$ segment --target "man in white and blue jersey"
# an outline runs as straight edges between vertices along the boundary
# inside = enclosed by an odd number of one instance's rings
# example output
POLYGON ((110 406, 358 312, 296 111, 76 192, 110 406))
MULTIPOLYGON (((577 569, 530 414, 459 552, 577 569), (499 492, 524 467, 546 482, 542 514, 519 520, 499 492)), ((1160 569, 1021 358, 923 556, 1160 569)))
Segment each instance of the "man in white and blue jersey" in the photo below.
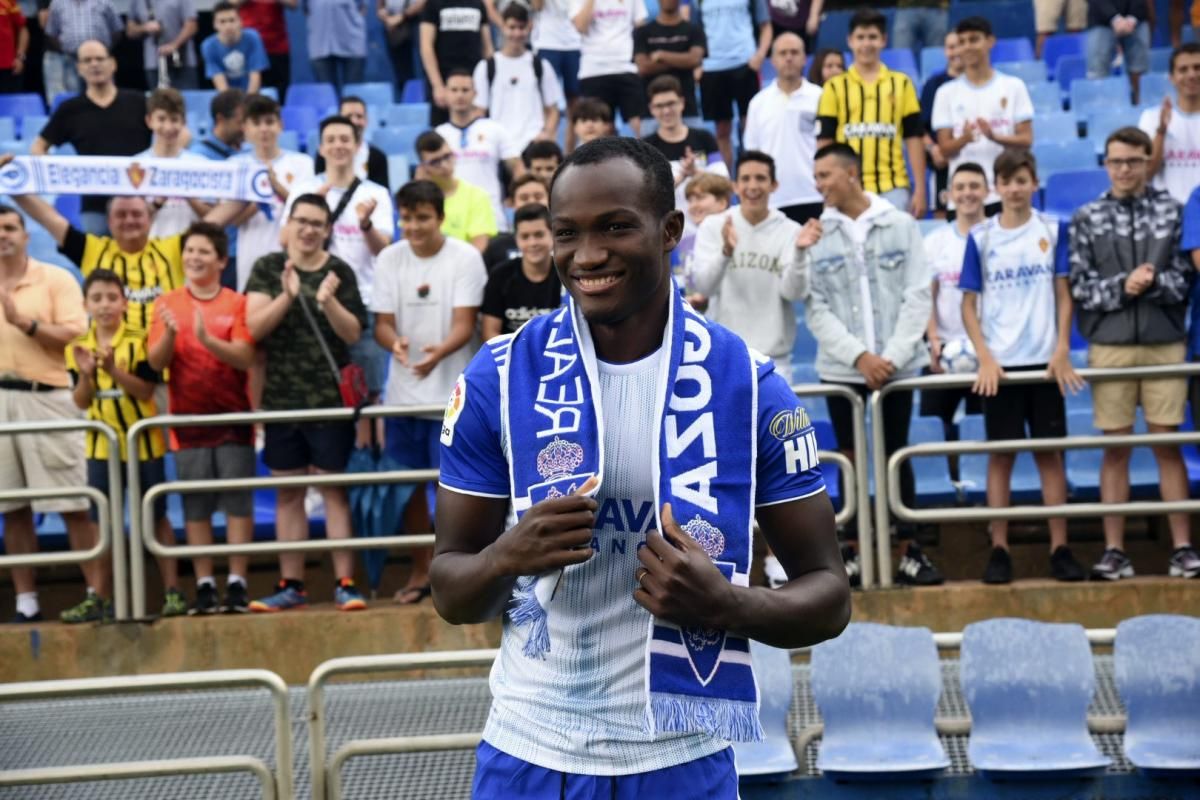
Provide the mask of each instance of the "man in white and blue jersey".
MULTIPOLYGON (((972 391, 982 395, 985 429, 988 441, 1016 439, 1032 438, 1053 438, 1066 436, 1065 392, 1079 390, 1084 384, 1073 369, 1069 357, 1072 304, 1068 279, 1069 271, 1067 226, 1052 216, 1033 210, 1032 199, 1038 188, 1036 161, 1027 149, 1007 149, 995 161, 994 172, 1002 206, 1000 214, 976 226, 969 235, 960 280, 963 323, 979 358, 979 372, 972 391), (1007 369, 1042 370, 1058 384, 1000 385, 1007 369)), ((1068 548, 1066 519, 1050 518, 1051 575, 1061 581, 1083 580, 1085 573, 1068 548)), ((1040 451, 1033 454, 1041 478, 1043 501, 1048 505, 1064 504, 1068 493, 1061 451, 1040 451)), ((1007 508, 1011 502, 1010 478, 1017 453, 992 453, 988 458, 987 500, 990 507, 1007 508)), ((987 583, 1009 583, 1012 579, 1007 520, 992 520, 990 527, 993 548, 983 579, 987 583)))
POLYGON ((637 797, 730 799, 737 797, 737 776, 729 743, 707 734, 647 732, 647 635, 652 618, 681 626, 703 625, 782 647, 808 645, 837 635, 849 619, 849 590, 835 538, 833 512, 819 472, 809 418, 766 358, 756 359, 757 398, 752 513, 791 580, 779 589, 733 585, 664 511, 664 532, 656 531, 654 457, 665 329, 673 297, 669 258, 683 231, 669 164, 659 152, 640 140, 604 137, 574 150, 557 174, 550 194, 555 268, 586 323, 596 353, 598 406, 604 418, 602 482, 595 498, 573 493, 537 502, 518 519, 511 509, 507 426, 500 389, 514 339, 504 335, 486 344, 458 381, 443 425, 436 550, 431 575, 435 605, 443 617, 454 624, 479 623, 504 614, 518 577, 566 569, 547 605, 549 637, 553 644, 540 659, 526 657, 527 631, 505 617, 500 654, 490 675, 493 704, 478 753, 474 798, 637 797))

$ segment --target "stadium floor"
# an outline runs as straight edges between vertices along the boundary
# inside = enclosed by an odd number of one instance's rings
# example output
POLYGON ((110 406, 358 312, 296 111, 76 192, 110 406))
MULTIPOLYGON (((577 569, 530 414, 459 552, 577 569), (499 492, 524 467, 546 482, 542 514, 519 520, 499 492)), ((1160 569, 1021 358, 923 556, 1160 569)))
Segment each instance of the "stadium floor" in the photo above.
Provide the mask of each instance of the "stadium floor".
MULTIPOLYGON (((251 754, 274 764, 270 696, 263 690, 234 690, 0 704, 0 770, 46 766, 203 755, 251 754)), ((350 739, 481 731, 490 699, 485 678, 338 683, 327 687, 328 748, 330 753, 350 739)), ((1079 795, 1068 786, 1024 783, 1009 791, 974 774, 966 758, 966 736, 942 738, 953 764, 942 779, 909 785, 840 785, 821 779, 744 786, 745 800, 803 797, 1114 797, 1175 798, 1169 783, 1148 795, 1121 752, 1121 735, 1095 735, 1099 748, 1113 760, 1098 795, 1080 781, 1066 781, 1084 793, 1079 795)), ((450 800, 468 797, 474 763, 472 750, 365 757, 348 761, 343 775, 346 798, 450 800)), ((178 798, 250 798, 258 796, 256 782, 246 774, 149 779, 0 789, 0 800, 174 800, 178 798)), ((294 752, 296 798, 309 798, 307 698, 303 687, 290 691, 290 713, 294 752)), ((810 693, 808 664, 794 664, 795 698, 788 724, 792 736, 821 719, 810 693)), ((1089 713, 1104 715, 1124 713, 1113 684, 1111 655, 1096 655, 1097 690, 1089 713)), ((958 681, 958 660, 942 661, 943 690, 937 716, 959 720, 968 716, 958 681)), ((816 746, 810 746, 800 775, 815 776, 816 746)), ((1200 797, 1200 784, 1184 785, 1181 797, 1200 797)))

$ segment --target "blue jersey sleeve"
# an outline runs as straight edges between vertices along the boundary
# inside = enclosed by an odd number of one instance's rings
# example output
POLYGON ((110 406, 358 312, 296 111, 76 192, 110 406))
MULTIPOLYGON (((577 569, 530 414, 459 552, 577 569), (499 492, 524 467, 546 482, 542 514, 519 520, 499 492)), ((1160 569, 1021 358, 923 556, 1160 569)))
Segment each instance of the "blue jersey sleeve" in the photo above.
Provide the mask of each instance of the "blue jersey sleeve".
POLYGON ((959 290, 982 293, 983 286, 982 275, 982 264, 977 243, 973 234, 968 234, 967 241, 959 282, 959 290))
POLYGON ((1186 253, 1200 248, 1200 186, 1190 196, 1184 208, 1181 243, 1180 248, 1186 253))
POLYGON ((1063 221, 1059 223, 1055 249, 1054 273, 1056 277, 1067 277, 1070 273, 1069 250, 1069 222, 1063 221))
POLYGON ((439 483, 447 488, 465 493, 490 497, 506 498, 510 496, 509 472, 501 441, 499 374, 493 348, 486 344, 476 355, 456 384, 448 403, 441 430, 441 455, 439 483))
POLYGON ((825 484, 817 455, 817 442, 813 427, 805 411, 783 377, 772 370, 759 383, 758 422, 757 485, 756 505, 766 505, 804 498, 824 490, 825 484))

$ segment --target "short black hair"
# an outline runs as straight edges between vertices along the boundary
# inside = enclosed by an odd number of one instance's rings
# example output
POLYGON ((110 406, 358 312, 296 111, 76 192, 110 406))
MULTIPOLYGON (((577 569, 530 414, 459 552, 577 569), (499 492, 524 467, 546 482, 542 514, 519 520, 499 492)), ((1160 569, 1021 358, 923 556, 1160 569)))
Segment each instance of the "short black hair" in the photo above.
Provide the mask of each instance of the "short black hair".
POLYGON ((473 81, 473 75, 472 71, 462 67, 456 67, 449 70, 444 77, 444 82, 448 82, 451 77, 464 77, 473 81))
POLYGON ((646 87, 646 98, 649 102, 656 95, 667 93, 672 93, 683 99, 685 96, 681 83, 676 76, 668 74, 663 74, 656 77, 649 82, 646 87))
POLYGON ((564 156, 563 152, 559 145, 553 140, 534 140, 522 151, 521 156, 524 166, 529 168, 533 159, 555 158, 560 164, 564 156))
POLYGON ((874 9, 867 8, 856 11, 851 17, 848 28, 848 33, 852 34, 857 28, 868 28, 873 27, 877 29, 882 35, 886 36, 887 32, 887 21, 884 14, 874 9))
POLYGON ((1148 135, 1138 127, 1132 126, 1125 126, 1111 132, 1106 139, 1104 150, 1106 158, 1110 144, 1116 142, 1142 149, 1147 156, 1151 156, 1153 147, 1152 141, 1148 135))
POLYGON ((603 100, 595 97, 581 97, 576 101, 574 108, 569 111, 569 119, 572 124, 581 120, 592 121, 597 120, 612 124, 614 118, 611 106, 603 100))
POLYGON ((314 193, 306 193, 298 196, 291 206, 289 213, 289 219, 294 217, 297 207, 301 205, 308 205, 320 209, 324 213, 327 225, 332 223, 332 214, 325 196, 314 193))
POLYGON ((520 2, 509 2, 500 14, 502 21, 506 21, 510 19, 517 21, 523 24, 528 24, 530 21, 530 15, 528 10, 520 2))
POLYGON ((995 160, 993 170, 997 180, 1010 180, 1022 169, 1027 169, 1036 182, 1038 178, 1036 158, 1030 150, 1025 148, 1006 148, 995 160))
POLYGON ((441 189, 433 182, 429 180, 414 180, 403 185, 396 193, 396 209, 406 209, 413 212, 418 205, 431 205, 439 219, 444 218, 444 206, 445 196, 441 189))
POLYGON ((424 153, 435 152, 447 144, 445 139, 434 130, 428 130, 419 135, 416 140, 414 145, 415 151, 419 154, 424 153))
POLYGON ((951 183, 954 177, 961 173, 966 173, 977 174, 983 179, 985 186, 988 184, 987 174, 983 167, 977 163, 973 162, 964 162, 956 167, 953 171, 951 177, 951 183))
POLYGON ((347 103, 355 103, 361 105, 366 109, 367 104, 362 97, 355 95, 347 95, 340 98, 338 103, 339 111, 341 106, 347 103))
POLYGON ((86 296, 92 285, 99 283, 103 283, 115 285, 124 291, 125 285, 123 280, 115 271, 104 268, 98 268, 91 271, 85 279, 82 288, 82 292, 86 296))
POLYGON ((234 3, 227 0, 222 0, 213 7, 212 12, 214 17, 219 13, 226 11, 231 11, 238 12, 238 6, 234 3))
POLYGON ((660 218, 665 216, 675 208, 675 191, 674 180, 670 164, 660 151, 643 140, 629 137, 603 137, 583 144, 568 155, 556 171, 550 187, 552 194, 554 185, 569 167, 598 165, 610 161, 623 159, 632 162, 644 175, 643 195, 653 213, 660 218))
POLYGON ((181 245, 186 245, 188 239, 194 236, 205 238, 211 243, 219 259, 224 259, 228 256, 229 239, 223 227, 201 220, 192 223, 182 236, 181 245))
POLYGON ((814 162, 823 158, 831 156, 836 157, 845 162, 853 164, 857 169, 860 176, 862 172, 861 156, 848 144, 835 142, 824 146, 818 149, 814 156, 814 162))
POLYGON ((735 169, 734 178, 736 179, 740 171, 741 164, 750 163, 761 163, 767 165, 769 176, 773 183, 776 179, 776 171, 774 158, 765 152, 757 150, 745 150, 740 155, 735 169))
POLYGON ((1182 44, 1172 52, 1169 61, 1168 72, 1173 73, 1176 63, 1178 57, 1185 54, 1192 55, 1200 55, 1200 43, 1196 42, 1188 42, 1182 44))
POLYGON ((959 21, 955 27, 954 32, 957 34, 964 34, 970 32, 975 32, 980 33, 986 37, 990 37, 994 35, 992 26, 989 20, 981 16, 970 16, 959 21))
POLYGON ((516 191, 527 184, 534 183, 538 184, 545 188, 545 184, 543 180, 530 172, 526 172, 512 180, 509 184, 507 196, 511 198, 515 196, 516 191))
POLYGON ((356 143, 361 140, 362 133, 356 124, 350 118, 343 115, 337 114, 325 118, 320 122, 319 131, 319 138, 323 139, 324 130, 328 127, 334 125, 345 125, 351 128, 356 143))
POLYGON ((244 115, 247 120, 255 120, 271 116, 280 117, 280 111, 279 103, 268 95, 254 94, 246 97, 243 107, 244 115))
POLYGON ((515 234, 521 223, 540 220, 544 222, 548 228, 551 226, 551 216, 548 208, 540 203, 529 203, 518 208, 514 215, 513 230, 515 234))
POLYGON ((244 104, 246 95, 241 89, 231 88, 217 93, 213 98, 210 104, 210 114, 213 121, 219 118, 230 119, 236 117, 237 112, 244 104))
POLYGON ((17 216, 19 221, 20 227, 24 230, 26 227, 24 218, 18 209, 14 207, 1 203, 0 204, 0 217, 4 216, 13 215, 17 216))

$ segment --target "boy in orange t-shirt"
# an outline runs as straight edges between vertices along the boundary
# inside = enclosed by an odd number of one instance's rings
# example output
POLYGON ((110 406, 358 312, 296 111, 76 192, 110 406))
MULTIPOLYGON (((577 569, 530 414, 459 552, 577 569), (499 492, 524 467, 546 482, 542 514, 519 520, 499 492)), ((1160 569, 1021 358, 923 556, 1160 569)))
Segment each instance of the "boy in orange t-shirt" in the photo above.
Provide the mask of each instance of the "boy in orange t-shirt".
MULTIPOLYGON (((148 342, 149 362, 157 370, 166 370, 171 414, 209 414, 249 412, 246 371, 254 362, 255 346, 245 321, 245 296, 220 285, 220 276, 228 260, 228 239, 223 229, 210 223, 196 222, 182 235, 185 286, 162 295, 156 302, 148 342)), ((252 477, 257 473, 251 426, 178 427, 171 430, 179 478, 183 480, 239 479, 252 477)), ((213 543, 211 518, 219 503, 227 518, 227 540, 231 543, 249 543, 253 535, 253 492, 241 491, 183 494, 187 542, 193 546, 213 543)), ((247 611, 249 601, 246 580, 249 557, 232 555, 224 603, 219 605, 211 558, 194 558, 198 589, 191 614, 247 611)))

